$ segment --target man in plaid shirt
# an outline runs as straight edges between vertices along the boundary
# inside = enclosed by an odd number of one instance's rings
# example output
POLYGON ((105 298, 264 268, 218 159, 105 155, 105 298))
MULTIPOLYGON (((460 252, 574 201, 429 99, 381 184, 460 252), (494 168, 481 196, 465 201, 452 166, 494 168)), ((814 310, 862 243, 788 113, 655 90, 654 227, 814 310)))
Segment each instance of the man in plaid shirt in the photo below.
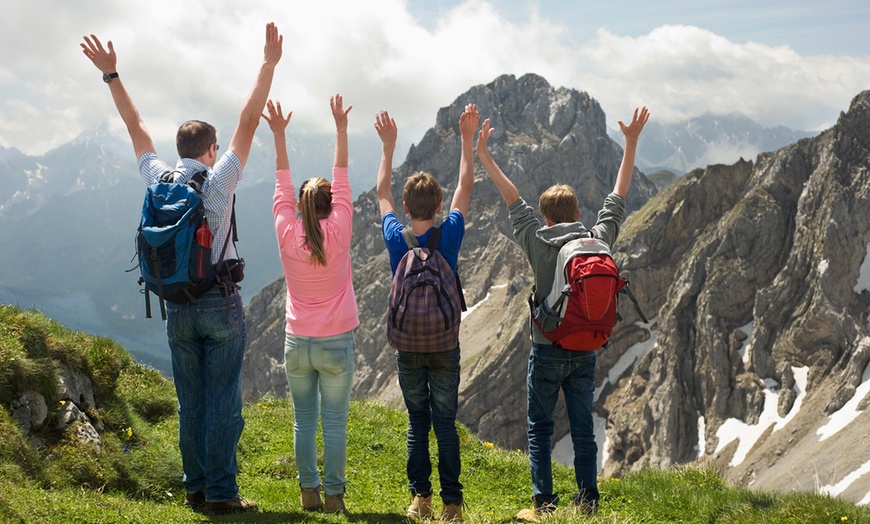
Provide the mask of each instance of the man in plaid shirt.
MULTIPOLYGON (((179 440, 186 492, 185 506, 215 514, 256 510, 257 504, 238 495, 236 449, 244 424, 241 412, 241 369, 246 340, 244 309, 237 287, 214 287, 190 303, 167 302, 167 331, 172 360, 173 376, 178 398, 179 440)), ((281 57, 283 38, 273 22, 266 25, 264 58, 253 88, 243 106, 238 124, 225 153, 218 159, 218 145, 215 127, 196 119, 186 122, 179 128, 176 138, 179 159, 175 166, 176 182, 185 183, 197 172, 206 171, 206 179, 202 188, 206 219, 215 230, 211 263, 220 263, 230 225, 234 193, 250 151, 254 134, 270 90, 275 68, 281 57)), ((110 40, 105 49, 97 36, 89 35, 81 45, 84 54, 101 71, 131 138, 143 181, 148 185, 155 183, 169 168, 157 157, 152 139, 117 72, 117 56, 110 40)), ((237 258, 231 240, 224 253, 224 259, 237 258)))

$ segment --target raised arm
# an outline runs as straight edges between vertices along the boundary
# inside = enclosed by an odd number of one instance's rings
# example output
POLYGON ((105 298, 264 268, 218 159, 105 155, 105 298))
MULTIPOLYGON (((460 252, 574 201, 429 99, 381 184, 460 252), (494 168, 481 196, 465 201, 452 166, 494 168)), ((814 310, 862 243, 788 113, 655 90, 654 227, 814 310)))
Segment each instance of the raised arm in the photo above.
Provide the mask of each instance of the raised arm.
POLYGON ((499 167, 489 153, 487 147, 488 141, 495 129, 490 127, 490 120, 486 119, 481 127, 477 144, 476 149, 478 156, 488 175, 495 184, 501 195, 505 203, 509 206, 519 200, 520 196, 515 186, 508 178, 499 167))
POLYGON ((348 167, 348 143, 347 130, 348 120, 347 116, 353 106, 349 106, 346 110, 343 107, 343 100, 341 94, 336 94, 330 98, 330 105, 335 122, 336 128, 336 138, 334 158, 334 167, 348 167))
POLYGON ((117 74, 117 57, 111 40, 107 42, 108 51, 105 49, 100 41, 95 35, 84 36, 84 41, 80 44, 84 54, 104 75, 104 80, 108 79, 108 85, 116 107, 125 124, 131 138, 137 161, 145 152, 156 152, 153 142, 131 98, 127 92, 120 78, 117 74), (112 79, 107 75, 113 75, 112 79))
POLYGON ((639 137, 644 126, 649 118, 649 112, 646 106, 641 109, 635 108, 632 119, 629 125, 624 124, 620 119, 618 123, 625 137, 625 144, 623 157, 614 188, 614 192, 625 198, 629 190, 633 174, 635 156, 639 137))
POLYGON ((389 212, 393 212, 395 208, 391 187, 392 161, 397 139, 397 127, 394 119, 390 117, 387 111, 381 111, 376 115, 375 124, 375 128, 383 144, 383 151, 378 174, 376 187, 381 216, 389 212))
POLYGON ((268 123, 272 132, 274 137, 276 156, 276 171, 285 170, 289 170, 289 161, 286 144, 286 128, 292 116, 292 112, 289 112, 285 118, 279 101, 268 100, 266 105, 267 113, 261 115, 268 123))
POLYGON ((475 104, 468 104, 460 117, 459 123, 461 139, 461 155, 458 181, 451 205, 451 210, 456 209, 466 218, 474 180, 474 153, 473 137, 479 123, 479 113, 475 104))
POLYGON ((283 39, 274 23, 270 22, 266 27, 266 36, 264 50, 264 60, 254 85, 241 111, 239 122, 231 139, 229 149, 235 153, 243 168, 249 155, 255 131, 259 123, 259 119, 269 94, 274 74, 274 70, 282 55, 282 49, 283 39))

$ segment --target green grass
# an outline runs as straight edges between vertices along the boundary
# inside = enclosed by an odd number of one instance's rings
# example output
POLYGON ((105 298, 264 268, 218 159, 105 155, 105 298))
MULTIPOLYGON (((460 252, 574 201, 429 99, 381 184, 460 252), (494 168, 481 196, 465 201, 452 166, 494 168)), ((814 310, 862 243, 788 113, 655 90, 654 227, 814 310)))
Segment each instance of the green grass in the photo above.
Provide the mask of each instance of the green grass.
MULTIPOLYGON (((241 494, 258 502, 261 510, 254 514, 210 518, 183 508, 173 386, 155 371, 136 365, 122 348, 107 340, 69 332, 36 313, 0 305, 0 385, 11 399, 30 377, 39 382, 50 372, 46 354, 89 372, 99 386, 98 409, 91 413, 105 424, 102 452, 78 443, 68 435, 42 431, 45 447, 37 451, 11 419, 7 400, 0 412, 0 522, 24 523, 303 522, 407 522, 403 511, 409 500, 405 470, 407 415, 371 400, 352 401, 349 427, 346 501, 351 513, 346 516, 303 513, 299 506, 299 492, 293 455, 293 409, 289 400, 268 398, 245 407, 246 426, 238 449, 241 494)), ((610 523, 841 523, 870 522, 870 510, 840 499, 807 493, 769 493, 733 487, 712 469, 689 466, 664 470, 647 468, 618 479, 601 479, 602 503, 597 516, 576 515, 567 505, 545 521, 556 524, 571 522, 610 523)), ((498 523, 515 522, 514 514, 529 504, 530 485, 527 456, 521 452, 502 450, 480 440, 460 426, 467 522, 498 523)), ((568 502, 575 489, 572 469, 557 465, 554 469, 554 489, 568 502)), ((438 457, 433 435, 432 456, 438 457)))

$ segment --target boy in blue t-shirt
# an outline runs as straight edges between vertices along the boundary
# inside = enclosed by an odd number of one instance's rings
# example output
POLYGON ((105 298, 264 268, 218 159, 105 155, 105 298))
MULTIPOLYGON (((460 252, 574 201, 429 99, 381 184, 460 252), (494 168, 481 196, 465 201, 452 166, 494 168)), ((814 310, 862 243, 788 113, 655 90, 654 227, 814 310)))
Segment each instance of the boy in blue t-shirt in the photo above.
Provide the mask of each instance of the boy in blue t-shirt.
MULTIPOLYGON (((438 465, 443 505, 441 521, 462 522, 463 489, 459 479, 461 469, 459 443, 455 422, 457 412, 460 365, 460 347, 441 352, 427 353, 396 349, 399 381, 409 416, 407 471, 412 499, 407 511, 408 518, 433 518, 431 472, 428 439, 430 427, 434 427, 438 448, 438 465)), ((447 218, 442 225, 438 249, 455 273, 474 179, 473 160, 473 138, 479 123, 478 111, 474 104, 468 104, 459 121, 462 147, 458 182, 447 218)), ((397 138, 397 125, 385 110, 376 115, 375 127, 383 143, 383 152, 377 180, 377 192, 382 220, 382 228, 393 274, 408 249, 404 236, 404 227, 395 215, 391 186, 392 160, 397 138)), ((403 190, 403 209, 410 218, 410 225, 420 245, 425 247, 442 205, 442 191, 438 182, 430 173, 418 172, 408 178, 403 190)))

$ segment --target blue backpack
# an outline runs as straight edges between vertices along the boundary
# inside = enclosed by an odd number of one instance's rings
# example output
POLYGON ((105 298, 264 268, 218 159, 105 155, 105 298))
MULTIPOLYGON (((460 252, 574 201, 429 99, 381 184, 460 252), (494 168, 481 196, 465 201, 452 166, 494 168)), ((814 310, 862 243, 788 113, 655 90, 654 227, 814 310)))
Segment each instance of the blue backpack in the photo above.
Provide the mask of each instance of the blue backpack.
POLYGON ((203 199, 200 191, 205 180, 205 172, 196 173, 187 184, 173 182, 177 172, 166 172, 158 181, 147 188, 136 240, 138 263, 141 275, 138 282, 145 285, 146 317, 151 318, 150 293, 155 293, 160 303, 162 318, 166 319, 164 300, 183 303, 196 302, 196 298, 212 288, 216 283, 210 261, 211 247, 200 246, 195 240, 196 231, 205 220, 203 199), (206 261, 206 273, 197 278, 195 263, 197 259, 206 261))

